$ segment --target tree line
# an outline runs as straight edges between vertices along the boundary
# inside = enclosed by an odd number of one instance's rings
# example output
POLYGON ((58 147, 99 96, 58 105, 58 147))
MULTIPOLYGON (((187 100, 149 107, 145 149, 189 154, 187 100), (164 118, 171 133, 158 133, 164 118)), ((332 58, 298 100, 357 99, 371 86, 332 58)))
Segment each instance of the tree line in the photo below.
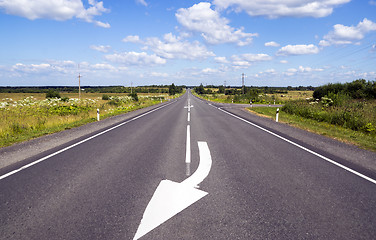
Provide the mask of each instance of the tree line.
MULTIPOLYGON (((173 94, 182 92, 182 91, 185 86, 176 86, 173 84, 169 85, 162 85, 140 86, 135 87, 113 86, 82 86, 80 89, 90 93, 129 93, 133 92, 140 93, 168 93, 173 94)), ((57 92, 63 92, 78 93, 79 90, 77 86, 42 86, 38 87, 0 87, 0 93, 47 93, 52 91, 57 92)))
POLYGON ((354 99, 376 99, 376 81, 367 81, 364 79, 359 79, 354 81, 346 83, 330 83, 316 88, 312 95, 316 99, 321 99, 324 97, 335 98, 342 97, 346 97, 354 99))

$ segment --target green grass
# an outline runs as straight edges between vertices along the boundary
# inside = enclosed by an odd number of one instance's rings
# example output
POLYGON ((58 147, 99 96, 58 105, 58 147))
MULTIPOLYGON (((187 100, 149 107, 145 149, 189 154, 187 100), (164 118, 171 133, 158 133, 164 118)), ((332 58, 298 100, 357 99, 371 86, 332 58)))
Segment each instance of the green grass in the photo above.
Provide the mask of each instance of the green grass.
MULTIPOLYGON (((276 104, 281 104, 293 100, 304 99, 312 97, 313 91, 288 91, 288 93, 284 94, 279 93, 269 94, 260 93, 259 97, 257 102, 252 102, 255 104, 267 104, 269 103, 274 104, 274 100, 276 104)), ((244 98, 240 95, 228 95, 216 93, 210 94, 204 94, 198 95, 196 92, 192 91, 194 95, 203 99, 215 102, 224 103, 236 103, 249 104, 250 99, 246 97, 244 98)))
MULTIPOLYGON (((165 101, 172 98, 178 97, 180 95, 170 96, 166 94, 139 94, 139 101, 134 101, 125 94, 121 95, 117 93, 114 99, 115 105, 112 100, 106 101, 101 99, 102 94, 98 95, 90 94, 89 96, 94 98, 71 99, 67 101, 56 99, 47 100, 40 94, 31 94, 27 95, 23 94, 7 94, 4 98, 0 100, 0 147, 8 146, 20 142, 29 140, 38 137, 76 127, 92 122, 96 121, 97 109, 100 109, 100 116, 101 120, 113 116, 125 113, 160 103, 161 99, 165 101), (34 95, 38 97, 30 97, 34 95)), ((107 94, 111 96, 114 94, 107 94)))
MULTIPOLYGON (((279 122, 283 122, 295 127, 299 128, 322 135, 333 138, 340 141, 353 144, 365 149, 369 150, 376 151, 376 135, 353 130, 324 122, 319 122, 315 120, 304 118, 296 115, 290 114, 280 111, 279 118, 279 122)), ((253 108, 249 108, 248 110, 262 116, 270 118, 275 119, 276 113, 276 108, 272 107, 255 107, 253 108)))

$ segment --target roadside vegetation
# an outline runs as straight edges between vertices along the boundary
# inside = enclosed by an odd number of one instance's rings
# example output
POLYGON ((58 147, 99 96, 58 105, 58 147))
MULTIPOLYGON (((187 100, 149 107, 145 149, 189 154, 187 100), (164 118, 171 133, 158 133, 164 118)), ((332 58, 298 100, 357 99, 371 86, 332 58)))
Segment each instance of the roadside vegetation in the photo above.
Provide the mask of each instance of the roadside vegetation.
POLYGON ((183 88, 174 86, 173 91, 169 93, 169 88, 159 88, 159 92, 151 93, 137 93, 137 88, 133 88, 131 93, 99 93, 99 91, 94 93, 83 92, 81 99, 77 98, 78 94, 70 92, 59 92, 54 89, 49 89, 43 93, 25 93, 25 91, 18 93, 0 93, 0 147, 8 146, 12 144, 30 139, 47 134, 56 132, 75 127, 91 122, 96 121, 97 113, 98 108, 100 112, 100 118, 103 119, 160 103, 179 96, 183 92, 183 88))
MULTIPOLYGON (((364 148, 376 151, 376 82, 359 79, 352 82, 341 84, 343 83, 328 84, 314 88, 313 87, 283 88, 249 87, 242 88, 206 87, 201 86, 195 88, 196 95, 211 101, 229 103, 240 103, 249 104, 250 100, 255 104, 259 103, 264 104, 273 103, 285 105, 280 110, 279 121, 320 134, 358 145, 364 148)), ((276 108, 270 107, 254 107, 249 109, 250 111, 275 119, 276 112, 276 108)))
MULTIPOLYGON (((327 135, 343 141, 352 143, 360 146, 364 148, 376 151, 376 82, 360 79, 350 83, 340 84, 328 84, 317 88, 313 93, 313 97, 303 100, 287 101, 281 109, 280 120, 299 127, 316 132, 323 135, 327 135)), ((252 108, 251 110, 260 114, 275 117, 275 109, 261 108, 252 108)))
POLYGON ((296 99, 303 99, 311 97, 313 93, 313 87, 303 87, 303 86, 292 88, 294 87, 235 87, 213 86, 208 86, 204 87, 202 84, 199 86, 194 88, 194 93, 200 97, 211 101, 225 103, 230 103, 249 104, 251 100, 253 104, 282 104, 288 101, 296 99))

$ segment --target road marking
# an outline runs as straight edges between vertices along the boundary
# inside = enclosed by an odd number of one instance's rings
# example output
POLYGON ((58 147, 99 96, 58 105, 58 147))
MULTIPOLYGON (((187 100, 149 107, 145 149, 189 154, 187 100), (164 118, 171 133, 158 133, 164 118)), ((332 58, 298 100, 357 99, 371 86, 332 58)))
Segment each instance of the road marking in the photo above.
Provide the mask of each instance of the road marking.
POLYGON ((190 112, 188 112, 187 121, 190 122, 190 112))
POLYGON ((23 166, 22 167, 0 176, 0 180, 1 180, 14 174, 46 160, 52 157, 68 150, 72 148, 88 141, 99 136, 104 134, 117 128, 124 125, 136 120, 149 114, 156 111, 168 106, 176 102, 177 101, 174 101, 167 104, 154 109, 140 115, 117 125, 101 132, 94 135, 78 142, 60 150, 44 157, 28 164, 23 166))
POLYGON ((219 110, 246 123, 247 123, 264 131, 293 145, 314 155, 345 170, 354 174, 372 183, 376 184, 376 180, 375 180, 356 171, 337 162, 320 154, 315 152, 296 143, 281 136, 262 127, 249 121, 235 115, 220 108, 216 108, 219 110))
POLYGON ((182 184, 189 186, 194 187, 198 186, 208 175, 211 169, 212 163, 212 161, 210 151, 206 142, 200 142, 199 140, 198 144, 200 157, 200 162, 198 167, 196 171, 188 178, 183 181, 182 184))
POLYGON ((186 145, 186 158, 185 162, 187 163, 191 163, 191 153, 190 138, 190 125, 187 125, 187 130, 186 145))
POLYGON ((208 194, 207 192, 194 188, 206 178, 209 173, 212 163, 210 151, 206 142, 198 142, 200 158, 199 166, 195 173, 184 181, 179 183, 168 180, 163 180, 161 181, 147 206, 133 240, 137 240, 163 223, 202 198, 208 194))
POLYGON ((190 102, 189 100, 187 106, 184 106, 184 108, 188 108, 188 112, 190 112, 190 109, 195 106, 191 105, 190 106, 190 102))

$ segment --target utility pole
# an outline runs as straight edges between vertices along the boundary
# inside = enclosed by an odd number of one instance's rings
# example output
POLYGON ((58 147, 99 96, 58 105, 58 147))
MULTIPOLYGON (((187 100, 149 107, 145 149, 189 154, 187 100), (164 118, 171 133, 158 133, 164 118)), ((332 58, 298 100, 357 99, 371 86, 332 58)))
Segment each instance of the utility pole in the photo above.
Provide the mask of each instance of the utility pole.
POLYGON ((224 82, 224 86, 226 89, 226 79, 224 82))
POLYGON ((242 93, 244 96, 244 90, 245 86, 244 83, 245 85, 244 80, 245 75, 243 72, 242 74, 242 93))
POLYGON ((131 82, 131 95, 133 93, 132 90, 132 86, 133 82, 131 82))
MULTIPOLYGON (((81 93, 80 80, 81 76, 79 71, 78 77, 79 81, 79 101, 81 98, 81 93)), ((78 71, 79 69, 79 63, 78 65, 78 71)))

